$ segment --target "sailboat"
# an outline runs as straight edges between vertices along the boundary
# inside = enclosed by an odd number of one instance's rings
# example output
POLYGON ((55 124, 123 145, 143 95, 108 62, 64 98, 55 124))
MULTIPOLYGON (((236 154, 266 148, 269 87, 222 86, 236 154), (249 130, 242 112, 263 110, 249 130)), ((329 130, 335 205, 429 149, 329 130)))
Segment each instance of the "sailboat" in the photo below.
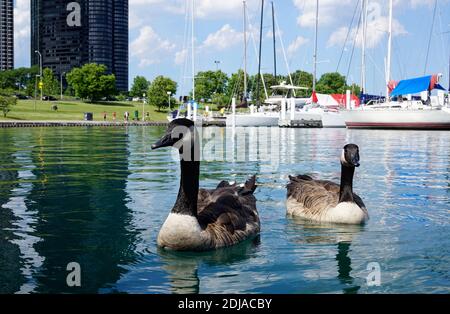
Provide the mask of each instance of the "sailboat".
MULTIPOLYGON (((167 118, 169 122, 182 117, 185 117, 195 122, 201 122, 201 117, 197 115, 198 104, 195 100, 195 0, 191 0, 191 53, 191 67, 192 75, 191 79, 192 83, 192 100, 188 101, 182 101, 184 102, 178 109, 168 114, 167 118), (186 114, 181 116, 181 110, 186 109, 186 114)), ((186 10, 186 18, 188 15, 188 10, 186 10)), ((185 8, 188 9, 188 7, 185 8)))
POLYGON ((386 101, 380 103, 374 102, 364 105, 357 109, 343 111, 346 125, 349 128, 372 128, 395 129, 450 129, 450 106, 444 102, 444 97, 430 96, 432 89, 446 90, 439 83, 440 75, 430 75, 401 81, 394 87, 390 78, 391 66, 392 30, 393 6, 393 0, 389 1, 389 27, 386 82, 386 101), (425 96, 426 102, 411 95, 419 93, 425 96), (402 97, 406 95, 406 100, 402 97), (396 97, 396 100, 390 99, 396 97))
POLYGON ((315 44, 313 60, 314 67, 313 74, 313 90, 312 97, 304 98, 295 97, 295 91, 308 89, 309 88, 295 86, 292 84, 285 84, 284 82, 279 85, 270 87, 273 89, 281 91, 285 96, 283 101, 283 96, 270 97, 266 102, 271 103, 278 103, 281 109, 279 125, 282 126, 291 126, 293 121, 310 121, 321 122, 322 127, 327 128, 345 128, 345 122, 341 113, 333 108, 328 107, 326 104, 319 103, 316 92, 317 62, 318 23, 319 1, 316 0, 315 36, 315 44), (285 113, 286 107, 285 109, 287 103, 288 109, 285 113), (285 119, 287 115, 290 119, 285 119))
MULTIPOLYGON (((235 105, 233 102, 233 114, 226 116, 226 126, 239 126, 243 127, 248 126, 278 126, 279 117, 279 113, 275 111, 266 111, 262 105, 258 109, 253 105, 250 106, 250 113, 236 114, 235 111, 235 105)), ((243 12, 244 56, 244 102, 246 103, 248 98, 247 83, 247 24, 246 1, 243 1, 243 12)), ((258 61, 259 65, 258 76, 261 76, 261 54, 262 32, 262 28, 264 12, 264 0, 262 0, 261 9, 260 40, 259 57, 258 61)), ((257 95, 256 99, 260 98, 257 95)))

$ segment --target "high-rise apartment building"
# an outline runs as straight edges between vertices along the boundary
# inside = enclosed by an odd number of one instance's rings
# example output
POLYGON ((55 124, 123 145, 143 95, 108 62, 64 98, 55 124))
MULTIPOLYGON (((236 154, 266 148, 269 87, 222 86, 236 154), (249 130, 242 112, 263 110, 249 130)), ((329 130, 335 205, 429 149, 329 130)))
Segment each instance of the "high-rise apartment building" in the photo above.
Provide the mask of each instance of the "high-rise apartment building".
POLYGON ((39 55, 36 50, 42 54, 43 67, 49 67, 58 75, 70 71, 73 67, 77 67, 87 63, 97 63, 106 65, 110 73, 115 73, 118 91, 128 91, 128 0, 78 0, 74 1, 62 0, 47 1, 43 0, 31 0, 31 57, 32 65, 39 65, 39 55))
POLYGON ((13 0, 0 0, 0 70, 8 70, 14 68, 14 35, 13 4, 13 0))

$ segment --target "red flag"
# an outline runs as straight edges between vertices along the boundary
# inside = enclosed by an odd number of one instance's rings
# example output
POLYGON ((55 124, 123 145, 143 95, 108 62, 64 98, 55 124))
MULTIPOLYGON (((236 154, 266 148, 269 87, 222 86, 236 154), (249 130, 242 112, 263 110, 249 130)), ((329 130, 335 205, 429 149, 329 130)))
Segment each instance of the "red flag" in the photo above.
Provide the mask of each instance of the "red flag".
POLYGON ((388 85, 389 93, 391 93, 397 86, 399 82, 397 81, 396 81, 393 80, 389 81, 388 85))
POLYGON ((313 91, 312 96, 312 102, 314 103, 318 103, 318 99, 317 95, 315 91, 313 91))

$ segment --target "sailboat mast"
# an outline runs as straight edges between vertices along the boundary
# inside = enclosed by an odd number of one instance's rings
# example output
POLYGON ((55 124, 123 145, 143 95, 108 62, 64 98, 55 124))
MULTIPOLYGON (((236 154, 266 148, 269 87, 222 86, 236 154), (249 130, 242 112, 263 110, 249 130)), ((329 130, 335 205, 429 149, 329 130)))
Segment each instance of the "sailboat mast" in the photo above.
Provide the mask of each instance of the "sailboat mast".
POLYGON ((273 33, 273 45, 274 63, 274 76, 276 79, 277 75, 277 67, 276 48, 276 39, 275 20, 275 16, 274 5, 273 1, 271 2, 272 8, 272 15, 273 33))
POLYGON ((193 101, 195 101, 195 38, 194 40, 195 32, 195 25, 194 21, 195 7, 194 9, 195 4, 195 0, 192 0, 191 17, 191 26, 192 32, 191 41, 192 49, 191 53, 192 53, 191 57, 192 65, 191 63, 192 69, 192 89, 193 101))
POLYGON ((246 1, 244 0, 243 3, 243 21, 244 49, 244 93, 243 98, 244 96, 244 102, 246 102, 247 98, 247 89, 248 91, 247 82, 247 21, 246 14, 247 16, 246 9, 246 1))
POLYGON ((258 105, 260 103, 259 98, 260 91, 259 90, 260 84, 261 68, 262 40, 262 32, 264 17, 264 0, 262 0, 261 5, 261 12, 260 31, 260 35, 259 50, 258 69, 257 85, 256 96, 256 101, 258 105))
POLYGON ((316 11, 315 30, 315 43, 313 61, 313 92, 317 91, 316 90, 316 86, 317 68, 317 60, 318 40, 318 29, 319 9, 319 0, 316 0, 316 11))
POLYGON ((367 25, 367 0, 362 0, 362 12, 361 10, 362 17, 361 22, 362 20, 362 51, 361 70, 361 93, 364 94, 366 89, 366 47, 367 25))
POLYGON ((393 9, 393 0, 389 0, 389 20, 388 41, 388 52, 387 56, 386 73, 386 102, 390 102, 389 95, 389 84, 391 77, 391 59, 392 39, 392 29, 393 9))

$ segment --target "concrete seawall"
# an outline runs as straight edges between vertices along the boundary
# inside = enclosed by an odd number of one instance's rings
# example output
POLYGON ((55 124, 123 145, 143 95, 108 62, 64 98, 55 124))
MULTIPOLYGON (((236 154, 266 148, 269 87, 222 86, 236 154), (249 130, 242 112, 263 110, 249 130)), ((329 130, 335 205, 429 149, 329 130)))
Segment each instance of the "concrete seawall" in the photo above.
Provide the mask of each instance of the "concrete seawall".
POLYGON ((160 121, 162 122, 145 122, 131 121, 126 123, 122 122, 118 122, 106 121, 108 122, 100 121, 0 121, 0 128, 28 127, 80 127, 85 126, 108 127, 136 126, 167 126, 168 122, 160 121))
MULTIPOLYGON (((118 122, 108 121, 15 121, 17 120, 12 121, 0 121, 0 128, 4 128, 27 127, 29 128, 34 127, 82 127, 86 126, 101 127, 112 127, 135 126, 166 126, 170 123, 167 121, 151 121, 147 122, 135 121, 130 121, 126 123, 122 121, 118 122)), ((205 127, 212 126, 225 127, 226 125, 225 121, 217 120, 213 120, 211 121, 203 121, 202 125, 205 127)))

